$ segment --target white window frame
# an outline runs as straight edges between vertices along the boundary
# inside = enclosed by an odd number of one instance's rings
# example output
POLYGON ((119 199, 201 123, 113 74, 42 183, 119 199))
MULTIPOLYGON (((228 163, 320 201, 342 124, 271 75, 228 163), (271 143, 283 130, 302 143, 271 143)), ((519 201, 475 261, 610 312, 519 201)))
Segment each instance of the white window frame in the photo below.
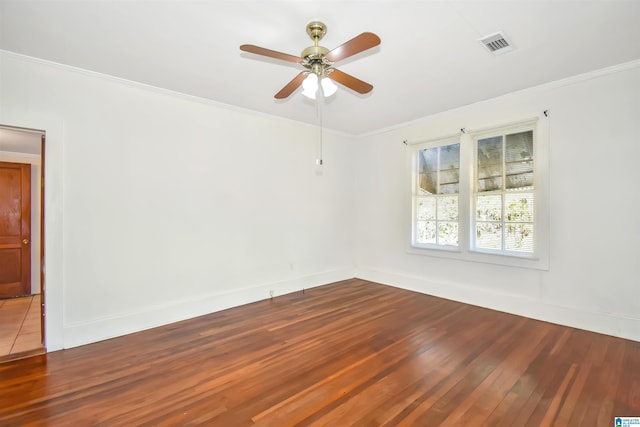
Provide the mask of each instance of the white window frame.
POLYGON ((543 270, 549 270, 549 126, 548 119, 544 114, 521 120, 515 120, 498 125, 471 130, 461 133, 410 143, 407 158, 409 179, 411 188, 410 218, 408 253, 467 261, 543 270), (474 248, 475 218, 475 187, 476 183, 477 151, 476 141, 496 133, 510 133, 533 128, 534 134, 534 165, 535 205, 534 217, 535 237, 534 254, 494 251, 474 248), (432 245, 415 245, 415 204, 417 189, 417 154, 420 150, 440 145, 447 145, 460 142, 460 161, 459 220, 459 239, 457 247, 432 245))
MULTIPOLYGON (((460 218, 460 205, 461 199, 459 191, 458 193, 458 246, 435 243, 421 243, 417 242, 417 229, 416 224, 417 200, 423 196, 419 194, 418 172, 419 168, 419 153, 426 149, 442 147, 456 144, 460 144, 459 137, 450 137, 442 138, 417 144, 413 152, 412 159, 413 164, 412 169, 412 222, 411 243, 413 247, 422 248, 430 248, 448 251, 458 251, 460 244, 461 228, 462 222, 460 218)), ((451 196, 446 194, 437 194, 432 196, 437 199, 446 196, 451 196)), ((436 225, 436 237, 438 232, 436 225)), ((439 222, 436 218, 436 224, 439 222)), ((440 171, 438 169, 438 177, 440 171)))

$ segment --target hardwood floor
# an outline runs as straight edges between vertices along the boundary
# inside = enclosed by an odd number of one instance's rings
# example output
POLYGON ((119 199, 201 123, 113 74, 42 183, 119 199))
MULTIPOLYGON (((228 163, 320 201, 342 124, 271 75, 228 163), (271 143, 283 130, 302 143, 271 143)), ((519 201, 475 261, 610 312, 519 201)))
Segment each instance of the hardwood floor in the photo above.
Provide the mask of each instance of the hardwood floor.
POLYGON ((39 295, 0 300, 0 362, 16 359, 31 355, 44 353, 44 348, 41 341, 40 310, 39 295))
POLYGON ((274 426, 440 426, 612 426, 614 416, 640 416, 640 343, 537 321, 354 279, 313 289, 86 346, 0 364, 0 426, 45 425, 120 426, 145 425, 274 426))

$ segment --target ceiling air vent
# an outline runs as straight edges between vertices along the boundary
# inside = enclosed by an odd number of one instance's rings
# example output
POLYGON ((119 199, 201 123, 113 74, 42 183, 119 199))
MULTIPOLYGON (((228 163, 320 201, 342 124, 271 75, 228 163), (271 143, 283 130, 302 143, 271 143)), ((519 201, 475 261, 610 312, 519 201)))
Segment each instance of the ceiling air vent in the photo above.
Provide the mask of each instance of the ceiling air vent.
POLYGON ((508 52, 514 49, 512 46, 506 39, 505 35, 501 32, 498 32, 487 36, 481 39, 480 40, 490 52, 496 55, 508 52))

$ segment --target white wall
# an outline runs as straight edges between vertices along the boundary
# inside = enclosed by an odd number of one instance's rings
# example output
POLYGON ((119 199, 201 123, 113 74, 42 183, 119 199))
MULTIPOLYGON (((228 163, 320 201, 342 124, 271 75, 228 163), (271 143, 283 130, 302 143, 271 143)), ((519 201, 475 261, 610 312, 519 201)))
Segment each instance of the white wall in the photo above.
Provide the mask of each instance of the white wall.
MULTIPOLYGON (((40 156, 31 154, 7 152, 0 152, 0 161, 5 162, 31 164, 31 170, 31 233, 31 294, 40 294, 40 231, 40 178, 41 174, 40 163, 40 156)), ((39 134, 36 139, 40 140, 39 134)))
POLYGON ((640 154, 640 64, 636 64, 525 91, 429 117, 409 125, 359 138, 325 133, 325 167, 315 167, 316 130, 311 127, 7 53, 0 53, 0 123, 46 130, 45 252, 46 256, 47 347, 49 351, 87 343, 265 298, 273 288, 276 295, 355 276, 388 284, 582 328, 640 340, 640 266, 637 246, 640 169, 636 164, 640 154), (408 253, 407 222, 410 216, 403 140, 419 140, 454 133, 461 127, 478 128, 531 116, 550 110, 551 201, 550 267, 547 271, 451 260, 408 253), (624 154, 611 161, 602 160, 613 149, 624 154), (608 200, 617 200, 617 210, 604 209, 608 200))
POLYGON ((405 126, 361 138, 356 174, 357 219, 356 254, 357 276, 363 278, 496 309, 623 337, 640 340, 640 252, 638 248, 640 196, 638 185, 640 181, 640 61, 615 68, 539 87, 436 115, 405 126), (546 271, 470 262, 407 253, 410 238, 406 225, 410 218, 410 189, 406 177, 407 169, 405 140, 416 141, 454 134, 461 128, 482 128, 538 115, 549 109, 550 176, 550 268, 546 271))
POLYGON ((0 123, 47 130, 45 171, 47 347, 48 351, 79 345, 269 297, 270 289, 277 295, 354 276, 350 234, 353 197, 348 183, 353 181, 350 152, 353 138, 326 132, 324 140, 325 164, 320 170, 315 164, 317 129, 307 126, 6 53, 0 55, 0 123))

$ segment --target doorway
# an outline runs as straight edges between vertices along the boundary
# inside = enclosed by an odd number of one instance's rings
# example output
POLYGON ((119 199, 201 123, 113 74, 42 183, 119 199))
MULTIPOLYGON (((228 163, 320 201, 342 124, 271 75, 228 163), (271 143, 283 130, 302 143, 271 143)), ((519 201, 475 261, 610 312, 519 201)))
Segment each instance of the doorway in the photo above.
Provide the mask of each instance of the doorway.
POLYGON ((45 133, 41 131, 0 125, 0 196, 0 203, 16 205, 0 207, 0 248, 0 287, 4 287, 0 296, 0 362, 15 359, 45 352, 44 315, 44 277, 43 273, 44 259, 43 243, 44 239, 44 155, 45 133))

